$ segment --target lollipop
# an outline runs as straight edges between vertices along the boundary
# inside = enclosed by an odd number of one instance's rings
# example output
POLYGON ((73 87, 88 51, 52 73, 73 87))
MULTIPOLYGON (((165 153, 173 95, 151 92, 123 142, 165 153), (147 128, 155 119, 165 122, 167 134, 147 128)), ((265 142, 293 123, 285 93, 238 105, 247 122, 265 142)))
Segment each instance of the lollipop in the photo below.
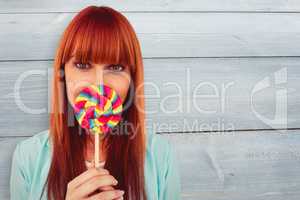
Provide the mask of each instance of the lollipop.
POLYGON ((121 119, 122 108, 122 101, 118 94, 113 89, 106 85, 101 85, 96 86, 91 85, 82 89, 80 93, 75 100, 74 110, 75 116, 77 120, 81 127, 86 129, 95 135, 95 166, 98 167, 99 165, 99 135, 103 135, 117 125, 121 119))

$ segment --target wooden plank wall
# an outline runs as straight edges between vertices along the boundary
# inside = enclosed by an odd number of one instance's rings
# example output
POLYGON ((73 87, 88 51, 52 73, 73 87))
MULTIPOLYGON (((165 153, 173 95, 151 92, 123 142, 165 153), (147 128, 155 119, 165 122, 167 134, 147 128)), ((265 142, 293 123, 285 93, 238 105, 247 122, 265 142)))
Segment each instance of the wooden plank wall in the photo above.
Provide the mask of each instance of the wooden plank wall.
POLYGON ((300 137, 299 133, 300 111, 300 2, 296 0, 181 0, 177 1, 159 0, 141 2, 136 0, 120 1, 81 1, 69 0, 37 1, 33 0, 21 1, 10 1, 0 0, 0 90, 2 95, 0 99, 0 155, 0 199, 9 199, 9 179, 12 153, 16 143, 48 128, 48 115, 49 91, 54 52, 61 34, 67 24, 78 11, 88 5, 108 5, 122 12, 134 26, 141 43, 145 67, 147 121, 149 126, 172 142, 176 148, 180 169, 182 185, 182 199, 187 200, 251 200, 282 199, 295 200, 300 198, 300 137), (34 109, 35 113, 27 113, 28 109, 34 109), (22 85, 20 91, 16 90, 18 84, 22 85), (25 104, 20 106, 18 99, 25 104))

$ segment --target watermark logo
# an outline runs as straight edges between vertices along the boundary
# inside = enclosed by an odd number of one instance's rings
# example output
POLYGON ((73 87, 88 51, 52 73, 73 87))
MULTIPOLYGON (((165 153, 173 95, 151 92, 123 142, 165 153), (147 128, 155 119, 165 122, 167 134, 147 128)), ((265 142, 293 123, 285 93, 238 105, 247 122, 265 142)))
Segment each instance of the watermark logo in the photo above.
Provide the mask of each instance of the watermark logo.
POLYGON ((273 118, 266 117, 264 114, 255 109, 254 105, 255 103, 254 98, 256 93, 262 92, 272 87, 272 76, 268 76, 264 78, 256 84, 251 92, 251 110, 255 115, 256 117, 269 126, 273 129, 285 129, 288 127, 287 116, 287 108, 288 102, 287 93, 287 89, 286 87, 282 87, 282 85, 287 83, 287 68, 285 67, 273 73, 274 87, 276 87, 274 102, 275 104, 275 113, 273 118))

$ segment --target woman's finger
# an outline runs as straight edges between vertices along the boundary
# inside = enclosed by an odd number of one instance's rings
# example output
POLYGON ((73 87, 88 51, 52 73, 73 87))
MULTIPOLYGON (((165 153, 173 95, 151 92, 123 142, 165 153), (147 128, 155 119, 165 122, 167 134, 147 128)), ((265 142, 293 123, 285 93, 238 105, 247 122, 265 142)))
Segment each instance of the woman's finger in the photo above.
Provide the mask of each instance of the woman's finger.
POLYGON ((123 196, 121 196, 121 197, 113 199, 114 200, 123 200, 123 196))
POLYGON ((83 184, 78 187, 77 187, 76 191, 73 192, 77 194, 75 195, 81 197, 86 197, 102 187, 108 186, 117 185, 117 181, 116 180, 113 176, 109 175, 102 175, 101 177, 97 176, 90 179, 83 184))
POLYGON ((120 190, 113 190, 111 191, 104 191, 95 195, 92 196, 86 199, 87 200, 97 200, 101 199, 106 200, 114 200, 114 199, 122 197, 124 193, 124 191, 120 190))
POLYGON ((111 186, 105 186, 98 188, 102 191, 106 191, 113 190, 115 189, 111 186))
POLYGON ((109 174, 109 171, 105 169, 101 168, 102 169, 90 168, 78 176, 68 183, 68 190, 73 190, 78 187, 85 182, 92 178, 96 176, 106 175, 109 174))

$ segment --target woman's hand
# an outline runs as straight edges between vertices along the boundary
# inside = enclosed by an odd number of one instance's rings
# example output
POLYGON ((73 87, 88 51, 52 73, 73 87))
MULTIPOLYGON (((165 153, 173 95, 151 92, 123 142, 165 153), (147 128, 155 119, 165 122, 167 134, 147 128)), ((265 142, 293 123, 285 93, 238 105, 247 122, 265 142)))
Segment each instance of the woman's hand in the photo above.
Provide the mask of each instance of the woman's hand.
POLYGON ((124 191, 120 190, 115 190, 112 186, 117 185, 117 181, 114 177, 109 174, 108 170, 101 168, 97 169, 95 168, 91 168, 81 174, 68 183, 67 189, 66 200, 118 200, 123 198, 124 191), (100 192, 95 193, 99 188, 100 192))

